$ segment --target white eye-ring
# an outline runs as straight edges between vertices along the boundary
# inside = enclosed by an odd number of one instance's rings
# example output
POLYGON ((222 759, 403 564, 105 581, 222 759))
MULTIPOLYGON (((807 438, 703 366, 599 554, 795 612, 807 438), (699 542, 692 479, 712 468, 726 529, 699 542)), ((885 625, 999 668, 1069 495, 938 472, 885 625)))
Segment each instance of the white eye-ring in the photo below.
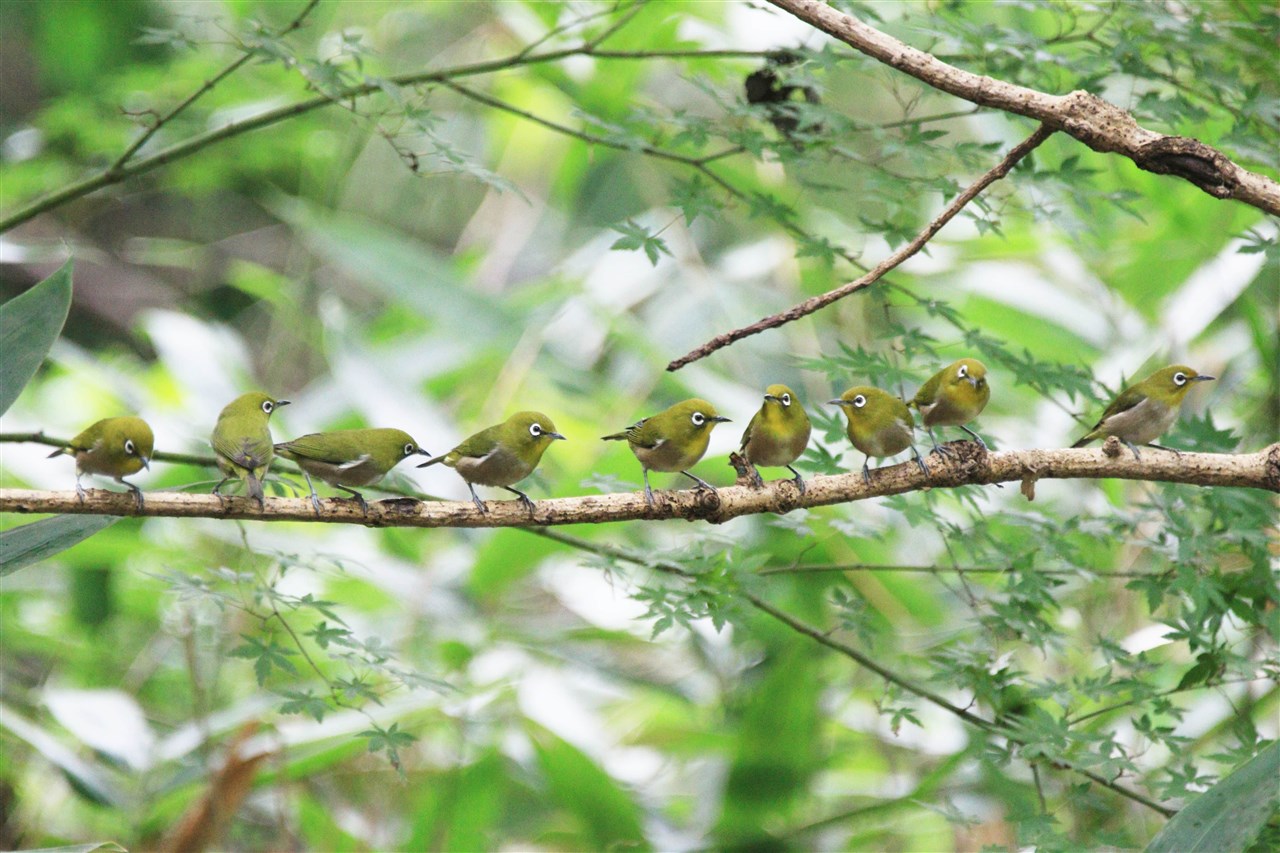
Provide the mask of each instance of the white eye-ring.
POLYGON ((126 439, 124 446, 125 453, 129 455, 134 455, 136 449, 134 443, 131 439, 126 439))
POLYGON ((853 405, 858 408, 863 408, 866 404, 867 400, 865 396, 861 394, 854 396, 852 401, 853 405))
POLYGON ((540 436, 543 434, 543 430, 539 423, 534 423, 530 425, 529 430, 530 434, 535 438, 540 436))
POLYGON ((705 424, 706 418, 702 412, 694 412, 691 417, 691 420, 694 425, 699 427, 705 424))
POLYGON ((412 455, 416 452, 416 446, 412 443, 406 443, 403 448, 403 453, 405 456, 412 455))
POLYGON ((969 370, 967 365, 962 364, 959 368, 957 374, 959 378, 964 378, 968 376, 969 370))
POLYGON ((264 413, 270 414, 273 410, 275 406, 273 402, 268 400, 262 402, 261 407, 264 413))
POLYGON ((1176 372, 1173 377, 1174 382, 1177 386, 1181 386, 1185 385, 1189 378, 1182 372, 1176 372))
POLYGON ((784 393, 780 398, 782 403, 785 407, 789 407, 792 401, 790 394, 784 393))

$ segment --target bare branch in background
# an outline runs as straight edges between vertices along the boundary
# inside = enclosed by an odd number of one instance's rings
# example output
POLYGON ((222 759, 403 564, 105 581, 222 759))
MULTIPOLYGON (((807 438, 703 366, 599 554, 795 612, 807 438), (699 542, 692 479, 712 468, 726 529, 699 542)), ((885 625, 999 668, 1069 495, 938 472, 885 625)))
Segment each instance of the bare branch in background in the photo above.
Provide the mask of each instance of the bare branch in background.
POLYGON ((1063 95, 1052 95, 960 69, 908 45, 819 0, 769 0, 774 5, 869 56, 939 90, 974 103, 1033 118, 1066 133, 1098 152, 1122 154, 1146 171, 1183 178, 1217 199, 1236 199, 1273 215, 1280 215, 1280 182, 1240 167, 1216 149, 1192 138, 1165 135, 1141 127, 1128 112, 1082 89, 1063 95))

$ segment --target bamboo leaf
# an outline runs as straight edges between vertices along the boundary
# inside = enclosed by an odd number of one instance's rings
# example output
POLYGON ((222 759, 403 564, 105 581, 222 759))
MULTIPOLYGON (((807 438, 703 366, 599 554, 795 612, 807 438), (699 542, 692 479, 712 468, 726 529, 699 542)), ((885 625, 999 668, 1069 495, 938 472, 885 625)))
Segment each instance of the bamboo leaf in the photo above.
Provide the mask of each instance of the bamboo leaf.
POLYGON ((0 362, 0 414, 4 413, 16 399, 44 360, 64 325, 72 299, 72 275, 73 261, 69 259, 60 269, 30 289, 0 306, 0 350, 5 356, 0 362))

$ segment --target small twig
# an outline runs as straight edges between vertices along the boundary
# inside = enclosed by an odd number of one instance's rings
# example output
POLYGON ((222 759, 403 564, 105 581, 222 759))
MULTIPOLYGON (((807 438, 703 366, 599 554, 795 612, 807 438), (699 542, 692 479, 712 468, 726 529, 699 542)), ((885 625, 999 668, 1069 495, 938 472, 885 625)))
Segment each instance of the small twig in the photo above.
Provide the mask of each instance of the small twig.
MULTIPOLYGON (((781 622, 796 631, 850 659, 889 682, 947 711, 973 726, 1021 746, 1025 743, 1014 731, 998 723, 990 721, 952 703, 935 693, 892 670, 877 663, 874 659, 855 648, 832 638, 829 634, 809 625, 774 607, 752 593, 745 593, 745 597, 755 608, 781 622)), ((1125 797, 1148 807, 1169 818, 1177 812, 1136 791, 1084 768, 1078 767, 1063 759, 1050 759, 1053 764, 1081 775, 1125 797)))
POLYGON ((1097 577, 1138 578, 1157 576, 1154 572, 1108 571, 1093 571, 1082 569, 1021 569, 1013 567, 963 567, 896 565, 889 564, 812 564, 761 569, 759 575, 840 573, 857 571, 910 573, 942 575, 955 574, 1012 574, 1020 572, 1030 572, 1038 575, 1070 577, 1090 573, 1097 577))
MULTIPOLYGON (((156 116, 155 121, 107 168, 107 173, 114 173, 126 164, 138 150, 144 146, 163 126, 230 75, 252 59, 255 54, 253 50, 245 50, 242 55, 208 80, 189 96, 163 116, 151 110, 146 111, 156 116)), ((279 39, 299 28, 305 19, 321 0, 309 0, 300 13, 274 36, 279 39)))
POLYGON ((989 185, 1006 176, 1012 167, 1043 142, 1055 131, 1043 123, 1032 135, 1016 146, 996 165, 960 194, 910 242, 861 277, 823 294, 810 298, 783 312, 766 317, 750 325, 719 335, 687 354, 669 363, 666 370, 675 371, 743 338, 774 328, 813 313, 850 294, 868 287, 921 250, 938 231, 989 185))

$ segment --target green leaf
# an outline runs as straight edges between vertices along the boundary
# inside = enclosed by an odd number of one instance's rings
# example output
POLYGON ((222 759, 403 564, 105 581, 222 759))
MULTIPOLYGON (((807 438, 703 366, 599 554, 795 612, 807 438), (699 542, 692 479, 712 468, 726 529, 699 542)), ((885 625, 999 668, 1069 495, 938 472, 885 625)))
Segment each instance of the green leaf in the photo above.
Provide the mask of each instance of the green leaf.
POLYGON ((649 849, 640 822, 639 808, 627 792, 586 754, 543 727, 529 723, 529 734, 551 791, 553 800, 580 820, 584 833, 583 846, 596 850, 626 849, 649 849))
POLYGON ((59 515, 0 532, 0 577, 6 576, 22 568, 47 558, 75 545, 119 520, 116 516, 59 515))
POLYGON ((1201 850, 1207 853, 1229 853, 1246 850, 1280 806, 1280 794, 1277 790, 1276 779, 1280 777, 1280 740, 1269 745, 1248 762, 1195 799, 1170 820, 1145 849, 1147 853, 1194 853, 1201 850))
POLYGON ((44 360, 65 323, 72 297, 72 274, 73 261, 69 259, 60 269, 30 289, 0 306, 0 351, 4 356, 0 363, 0 414, 4 413, 16 399, 44 360))

